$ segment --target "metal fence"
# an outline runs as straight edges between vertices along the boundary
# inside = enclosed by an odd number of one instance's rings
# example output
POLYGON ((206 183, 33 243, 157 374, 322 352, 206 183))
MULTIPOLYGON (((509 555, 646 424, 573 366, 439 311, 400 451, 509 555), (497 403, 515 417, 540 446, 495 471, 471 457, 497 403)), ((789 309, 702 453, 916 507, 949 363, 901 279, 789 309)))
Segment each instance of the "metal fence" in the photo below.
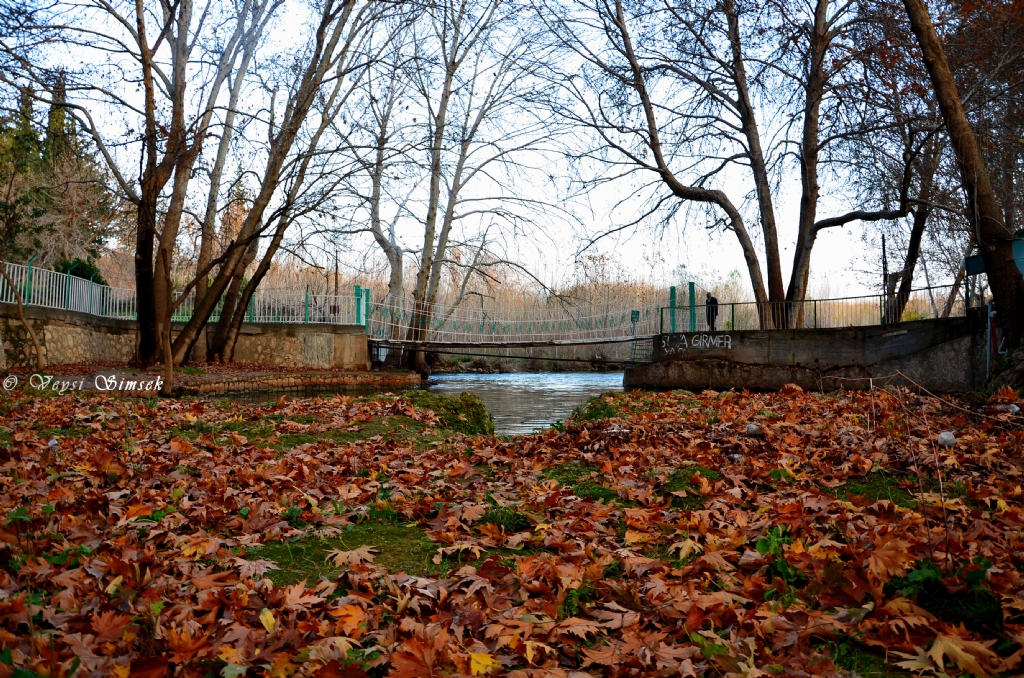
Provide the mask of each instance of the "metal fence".
POLYGON ((638 309, 611 308, 603 304, 565 306, 555 303, 549 308, 524 309, 518 310, 437 304, 417 304, 409 299, 396 299, 373 305, 370 320, 370 335, 377 339, 404 340, 412 338, 421 341, 458 344, 492 344, 558 341, 595 341, 654 335, 657 331, 658 307, 638 309))
MULTIPOLYGON (((257 290, 252 296, 245 311, 244 322, 255 323, 353 324, 363 325, 369 309, 370 290, 356 286, 356 293, 350 293, 334 295, 314 294, 304 291, 257 290)), ((192 293, 174 311, 174 321, 186 321, 193 316, 196 296, 192 293)), ((211 322, 218 321, 224 309, 225 301, 222 297, 210 317, 211 322)))
MULTIPOLYGON (((952 286, 941 286, 913 290, 903 311, 898 314, 894 298, 882 295, 788 302, 770 302, 718 303, 715 331, 752 330, 782 328, 813 329, 881 325, 907 321, 942 317, 949 298, 957 290, 952 286)), ((710 331, 708 312, 704 303, 661 309, 659 333, 710 331)), ((960 317, 966 314, 967 300, 962 296, 957 296, 952 302, 948 317, 960 317)))
MULTIPOLYGON (((136 291, 132 289, 110 287, 68 274, 35 267, 0 262, 12 284, 0 279, 0 302, 17 303, 16 290, 24 305, 83 312, 102 317, 133 320, 137 317, 136 291)), ((354 293, 331 295, 317 295, 302 291, 257 291, 253 296, 246 311, 246 322, 264 323, 364 324, 370 304, 370 290, 356 286, 354 293)), ((192 291, 174 310, 172 319, 178 323, 191 319, 194 309, 195 295, 192 291)), ((209 319, 215 323, 223 312, 224 302, 221 298, 209 319)))
POLYGON ((102 285, 74 276, 45 269, 0 262, 13 285, 8 284, 6 280, 0 280, 0 302, 17 303, 16 289, 25 305, 37 306, 82 312, 105 317, 134 319, 136 315, 136 299, 135 290, 119 288, 102 285))
MULTIPOLYGON (((570 306, 557 303, 533 309, 482 308, 469 305, 416 304, 409 298, 392 298, 356 285, 351 293, 331 295, 312 294, 307 290, 258 290, 245 309, 245 321, 255 323, 359 324, 375 339, 398 341, 414 338, 419 341, 459 344, 498 344, 540 342, 598 342, 650 336, 661 333, 710 331, 703 290, 691 283, 685 288, 686 303, 679 303, 673 287, 666 307, 612 308, 609 303, 570 306)), ((892 299, 883 295, 759 304, 755 302, 719 303, 715 329, 721 331, 790 328, 834 328, 885 324, 942 316, 948 304, 950 316, 964 316, 969 302, 957 295, 953 285, 915 290, 897 319, 892 299)), ((16 303, 15 289, 25 305, 76 311, 109 318, 136 319, 137 306, 135 290, 102 285, 67 274, 27 266, 0 262, 12 284, 0 279, 0 302, 16 303)), ((177 306, 172 319, 186 322, 194 312, 194 292, 177 306)), ((224 302, 222 298, 209 320, 216 322, 223 312, 224 302)))

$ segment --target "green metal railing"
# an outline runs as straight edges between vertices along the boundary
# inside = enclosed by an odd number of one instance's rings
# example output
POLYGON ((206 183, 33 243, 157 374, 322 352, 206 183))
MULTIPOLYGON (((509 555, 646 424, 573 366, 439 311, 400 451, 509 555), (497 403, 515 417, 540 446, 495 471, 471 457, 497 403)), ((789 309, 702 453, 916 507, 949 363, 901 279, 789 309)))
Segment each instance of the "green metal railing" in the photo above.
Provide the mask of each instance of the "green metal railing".
MULTIPOLYGON (((731 331, 773 329, 818 329, 881 325, 939 317, 950 295, 956 291, 952 285, 913 290, 901 314, 897 314, 895 299, 882 295, 874 295, 829 299, 811 299, 793 302, 756 302, 718 303, 714 331, 731 331)), ((685 306, 672 306, 661 309, 659 333, 674 333, 678 326, 689 327, 690 332, 711 332, 709 311, 705 303, 694 303, 694 295, 690 294, 690 303, 685 306)), ((967 307, 966 298, 959 297, 953 301, 949 316, 956 317, 965 315, 967 307)))

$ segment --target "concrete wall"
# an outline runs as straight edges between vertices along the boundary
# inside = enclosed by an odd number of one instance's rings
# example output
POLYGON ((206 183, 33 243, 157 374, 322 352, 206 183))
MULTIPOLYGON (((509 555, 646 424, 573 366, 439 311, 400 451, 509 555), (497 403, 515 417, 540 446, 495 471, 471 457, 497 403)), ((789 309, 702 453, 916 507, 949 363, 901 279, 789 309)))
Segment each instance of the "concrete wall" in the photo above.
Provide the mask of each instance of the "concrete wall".
POLYGON ((626 387, 713 389, 743 388, 754 389, 776 389, 787 383, 796 383, 805 388, 831 390, 840 388, 859 389, 887 384, 918 385, 935 392, 954 392, 971 390, 984 381, 984 329, 980 319, 972 317, 944 320, 914 321, 893 326, 815 330, 795 330, 677 334, 656 336, 654 343, 654 363, 626 370, 624 381, 626 387))
MULTIPOLYGON (((356 325, 243 324, 236 346, 235 361, 285 367, 306 367, 322 369, 368 370, 369 366, 368 346, 364 327, 356 325)), ((131 360, 135 351, 136 321, 101 318, 89 314, 36 307, 25 307, 25 313, 42 345, 42 351, 47 365, 104 362, 126 362, 131 360)), ((0 370, 11 367, 32 368, 35 364, 34 351, 28 333, 18 319, 16 305, 0 303, 0 332, 3 342, 4 354, 0 359, 0 370)), ((181 326, 171 327, 174 334, 181 326)))
POLYGON ((327 369, 334 367, 364 370, 369 369, 368 343, 364 327, 357 325, 331 325, 269 324, 243 324, 235 348, 234 361, 288 367, 305 367, 327 369))

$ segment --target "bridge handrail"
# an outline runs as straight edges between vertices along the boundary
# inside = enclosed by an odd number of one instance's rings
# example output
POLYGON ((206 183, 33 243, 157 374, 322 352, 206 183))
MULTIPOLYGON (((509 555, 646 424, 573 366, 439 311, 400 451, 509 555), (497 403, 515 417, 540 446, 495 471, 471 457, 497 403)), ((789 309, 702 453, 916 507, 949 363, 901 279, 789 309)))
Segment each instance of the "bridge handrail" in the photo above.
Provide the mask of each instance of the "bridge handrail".
MULTIPOLYGON (((719 302, 716 331, 730 331, 787 328, 820 329, 891 324, 896 322, 941 317, 950 294, 956 293, 956 285, 946 285, 913 289, 899 318, 895 317, 895 296, 881 294, 778 302, 719 302)), ((689 332, 709 332, 705 302, 695 306, 681 305, 662 307, 659 322, 659 333, 689 332)), ((952 303, 948 317, 963 317, 966 313, 968 300, 959 295, 952 303)))
MULTIPOLYGON (((417 304, 408 297, 393 298, 356 287, 350 294, 314 294, 302 289, 258 289, 246 309, 246 322, 257 323, 361 324, 372 338, 404 341, 414 335, 419 341, 499 344, 516 342, 621 340, 675 331, 708 331, 702 291, 693 286, 688 296, 695 303, 658 306, 611 307, 614 302, 574 304, 551 300, 545 306, 528 309, 493 308, 451 303, 417 304), (638 312, 634 323, 632 312, 638 312)), ((884 324, 910 318, 936 317, 954 289, 952 285, 915 289, 901 318, 887 317, 887 303, 884 294, 763 304, 755 302, 720 302, 718 330, 758 329, 777 326, 821 328, 884 324)), ((0 279, 0 302, 16 303, 16 289, 26 305, 82 312, 115 319, 136 319, 136 290, 106 286, 67 274, 29 266, 0 262, 14 287, 0 279)), ((174 321, 187 321, 193 313, 193 294, 174 311, 174 321)), ((967 301, 957 296, 949 314, 962 317, 966 312, 967 301)), ((219 320, 223 299, 210 319, 219 320)))

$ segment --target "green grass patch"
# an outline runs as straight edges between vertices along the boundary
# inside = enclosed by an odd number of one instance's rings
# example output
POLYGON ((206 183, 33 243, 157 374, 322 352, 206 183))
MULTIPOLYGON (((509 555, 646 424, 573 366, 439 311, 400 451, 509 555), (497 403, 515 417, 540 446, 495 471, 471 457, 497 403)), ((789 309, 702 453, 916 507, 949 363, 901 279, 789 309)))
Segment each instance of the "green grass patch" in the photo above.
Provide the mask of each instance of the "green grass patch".
POLYGON ((78 438, 83 437, 93 432, 92 428, 76 425, 68 427, 41 427, 37 428, 37 435, 42 438, 78 438))
POLYGON ((368 440, 380 435, 383 440, 396 440, 413 438, 417 447, 425 447, 430 443, 442 438, 444 436, 420 436, 422 430, 426 428, 425 424, 405 416, 399 415, 389 417, 375 418, 359 425, 359 431, 349 431, 342 429, 331 429, 326 431, 307 433, 286 433, 278 435, 278 441, 271 446, 279 450, 287 450, 306 443, 313 443, 323 440, 328 440, 337 444, 342 444, 368 440))
POLYGON ((261 419, 256 421, 233 421, 224 423, 221 427, 221 430, 235 432, 248 437, 261 438, 268 437, 274 433, 274 423, 265 419, 261 419))
POLYGON ((777 484, 790 483, 795 480, 795 476, 788 470, 782 467, 778 467, 770 470, 768 473, 769 477, 777 484))
POLYGON ((620 412, 615 403, 618 394, 614 392, 606 392, 600 395, 592 397, 585 403, 576 408, 571 415, 570 420, 578 422, 583 421, 594 421, 606 419, 617 416, 620 412))
POLYGON ((559 610, 559 616, 563 619, 574 617, 579 615, 583 606, 587 603, 592 602, 596 596, 596 590, 593 581, 585 581, 578 588, 568 590, 562 603, 559 610))
POLYGON ((480 524, 492 524, 498 527, 503 528, 506 534, 511 534, 524 531, 530 529, 532 524, 526 516, 513 507, 501 506, 491 506, 480 520, 480 524))
POLYGON ((710 481, 719 480, 722 476, 718 471, 695 465, 678 469, 671 474, 660 490, 662 496, 671 496, 671 492, 686 491, 689 495, 685 497, 672 496, 671 507, 680 508, 690 510, 700 509, 703 505, 703 498, 695 492, 698 485, 691 480, 694 474, 698 474, 710 481))
POLYGON ((175 372, 186 375, 193 376, 205 375, 207 372, 197 367, 191 366, 184 366, 175 368, 175 372))
POLYGON ((310 586, 322 579, 332 580, 342 571, 327 559, 332 550, 349 551, 368 544, 378 550, 374 561, 393 573, 404 572, 416 576, 426 576, 437 573, 442 569, 431 561, 439 546, 428 539, 424 529, 410 526, 368 522, 348 527, 339 538, 304 537, 288 542, 272 542, 247 552, 246 558, 250 560, 271 560, 281 569, 270 571, 267 575, 277 586, 290 585, 305 580, 310 586))
POLYGON ((599 468, 579 461, 574 461, 555 465, 544 470, 540 477, 544 479, 554 479, 561 485, 571 488, 576 496, 587 500, 596 501, 602 500, 608 503, 615 501, 625 504, 614 490, 600 484, 591 478, 591 474, 599 472, 599 468))
POLYGON ((986 580, 987 573, 992 567, 991 562, 980 556, 968 561, 959 561, 956 568, 947 566, 946 572, 930 559, 918 560, 914 569, 908 571, 905 576, 895 578, 884 586, 884 591, 888 594, 899 593, 912 598, 925 609, 940 619, 955 625, 961 625, 975 632, 997 634, 1003 627, 1002 606, 989 589, 986 580), (950 591, 942 582, 947 576, 967 584, 966 588, 950 591))
MULTIPOLYGON (((326 440, 336 444, 342 444, 367 440, 379 436, 384 440, 412 439, 417 448, 422 448, 444 437, 440 435, 425 436, 421 433, 427 426, 423 423, 402 415, 376 418, 364 423, 360 423, 356 431, 337 428, 313 432, 279 433, 276 440, 270 441, 283 418, 279 415, 252 421, 231 421, 220 424, 198 421, 172 429, 174 434, 186 439, 195 440, 204 435, 212 435, 218 445, 230 443, 229 433, 236 433, 245 436, 252 444, 266 444, 276 450, 285 451, 300 445, 326 440)), ((301 415, 287 419, 300 424, 310 424, 316 421, 311 415, 301 415)))
POLYGON ((833 641, 826 644, 827 650, 837 667, 861 678, 905 678, 912 674, 886 662, 884 655, 864 648, 847 639, 837 642, 833 641))
POLYGON ((939 493, 940 489, 947 499, 964 498, 967 494, 967 486, 964 482, 947 480, 940 485, 939 480, 929 475, 919 481, 916 475, 911 474, 903 476, 893 475, 883 471, 869 473, 863 478, 854 478, 835 488, 822 488, 822 491, 827 492, 841 499, 863 496, 870 500, 876 501, 886 499, 904 508, 916 508, 918 504, 916 494, 923 488, 924 492, 939 493))
POLYGON ((479 397, 465 391, 457 397, 440 395, 421 390, 412 390, 401 393, 401 398, 418 408, 430 409, 440 416, 442 427, 450 431, 472 435, 494 435, 494 422, 479 397))
POLYGON ((841 499, 847 499, 863 496, 872 501, 885 500, 891 501, 895 504, 907 508, 915 508, 918 504, 913 494, 907 489, 899 486, 907 480, 897 477, 883 471, 870 473, 863 478, 856 478, 848 480, 845 484, 834 488, 827 488, 823 490, 841 499))

